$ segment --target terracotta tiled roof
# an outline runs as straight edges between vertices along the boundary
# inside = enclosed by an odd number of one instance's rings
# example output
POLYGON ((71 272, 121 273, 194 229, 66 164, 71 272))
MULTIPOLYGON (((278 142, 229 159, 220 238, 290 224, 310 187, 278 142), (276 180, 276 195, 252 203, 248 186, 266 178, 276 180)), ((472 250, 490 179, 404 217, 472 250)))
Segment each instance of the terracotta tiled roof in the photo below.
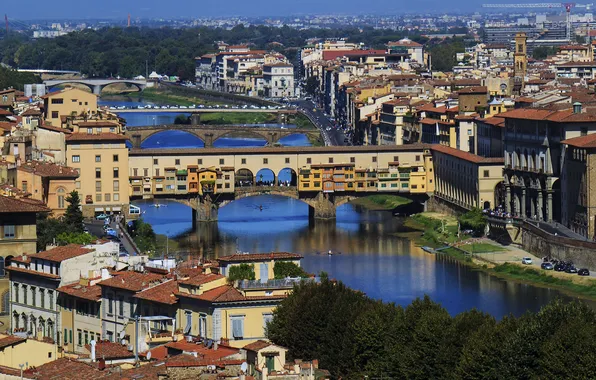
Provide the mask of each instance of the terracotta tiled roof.
POLYGON ((568 63, 564 63, 556 65, 558 67, 596 67, 596 62, 566 62, 568 63))
POLYGON ((492 118, 487 118, 483 119, 479 118, 475 120, 477 120, 485 124, 501 127, 504 127, 505 123, 505 119, 500 117, 490 117, 492 118))
POLYGON ((50 210, 44 206, 42 202, 37 201, 31 202, 30 200, 18 199, 1 195, 0 196, 0 213, 26 213, 49 212, 50 210))
POLYGON ((5 132, 9 132, 13 129, 12 128, 16 126, 16 124, 15 123, 7 122, 0 122, 0 129, 4 130, 5 132))
POLYGON ((228 365, 241 365, 245 360, 235 359, 220 360, 204 359, 196 358, 190 355, 178 355, 166 361, 166 367, 201 367, 211 365, 215 365, 221 368, 223 368, 228 365))
POLYGON ((42 124, 37 127, 39 128, 56 132, 68 134, 72 134, 72 131, 66 128, 57 127, 42 123, 42 124))
POLYGON ((59 287, 57 291, 71 296, 96 302, 101 300, 101 289, 98 285, 86 286, 77 283, 59 287))
POLYGON ((166 282, 162 283, 141 291, 137 293, 134 297, 137 298, 164 304, 172 305, 176 303, 178 299, 174 294, 178 292, 178 281, 171 280, 166 282))
POLYGON ((0 350, 5 348, 6 347, 21 343, 26 341, 28 339, 24 338, 10 335, 0 339, 0 350))
POLYGON ((183 280, 179 282, 190 285, 197 286, 213 281, 224 278, 226 277, 220 274, 216 274, 210 273, 212 274, 202 274, 191 276, 187 280, 183 280))
POLYGON ((469 87, 458 90, 459 95, 464 94, 480 94, 487 93, 487 87, 483 86, 480 86, 476 87, 469 87))
POLYGON ((437 144, 434 144, 431 149, 434 151, 449 155, 467 161, 478 164, 504 164, 504 158, 487 158, 446 146, 437 144))
POLYGON ((45 251, 39 253, 31 256, 34 258, 36 258, 54 262, 60 262, 89 253, 95 251, 92 249, 84 248, 83 246, 75 244, 71 244, 66 246, 61 246, 45 251))
POLYGON ((0 116, 13 116, 13 113, 7 110, 0 108, 0 116))
POLYGON ((217 350, 213 350, 212 348, 206 348, 203 344, 199 344, 194 342, 188 342, 184 340, 174 342, 170 342, 164 345, 167 348, 184 352, 188 352, 197 353, 200 359, 220 360, 239 353, 239 349, 231 347, 224 345, 219 345, 217 350))
POLYGON ((387 55, 387 52, 384 50, 324 50, 323 53, 323 60, 334 60, 334 59, 346 56, 347 57, 356 56, 372 56, 387 55))
POLYGON ((596 148, 596 134, 587 134, 589 135, 567 139, 560 142, 564 144, 570 145, 575 147, 586 148, 596 148))
POLYGON ((263 340, 259 340, 257 341, 249 344, 243 347, 246 350, 257 352, 264 348, 268 347, 274 344, 263 340))
POLYGON ((391 41, 387 43, 387 46, 391 47, 393 46, 397 46, 416 47, 420 47, 424 46, 414 41, 407 39, 401 39, 403 40, 395 41, 391 41))
POLYGON ((52 163, 48 162, 36 161, 32 161, 25 163, 21 164, 18 168, 18 170, 24 171, 38 175, 42 177, 55 178, 78 178, 79 176, 78 172, 73 168, 62 166, 52 163))
POLYGON ((65 138, 68 141, 125 141, 130 140, 126 136, 118 134, 106 132, 106 133, 93 134, 83 133, 73 133, 65 138))
POLYGON ((286 297, 286 295, 269 296, 245 296, 237 289, 230 285, 225 285, 207 291, 199 295, 194 295, 186 293, 177 293, 177 296, 191 298, 216 303, 235 302, 258 301, 274 301, 282 299, 286 297))
POLYGON ((454 123, 450 121, 441 120, 437 119, 429 118, 424 118, 419 121, 423 124, 432 125, 438 124, 437 123, 445 125, 454 125, 454 123))
POLYGON ((453 85, 458 86, 480 86, 481 84, 481 80, 479 79, 459 79, 453 81, 453 85))
POLYGON ((28 108, 26 111, 21 114, 21 116, 41 116, 42 114, 41 110, 40 110, 36 108, 28 108))
POLYGON ((166 277, 162 275, 153 273, 142 273, 131 271, 123 271, 121 272, 116 272, 112 278, 99 282, 98 285, 122 289, 137 292, 150 287, 153 282, 160 281, 166 277))
POLYGON ((119 124, 107 121, 89 121, 85 122, 84 121, 76 123, 79 127, 117 127, 118 125, 119 124))
MULTIPOLYGON (((95 348, 96 354, 96 358, 105 358, 106 360, 121 359, 129 358, 134 357, 134 352, 128 350, 127 346, 123 345, 119 343, 109 342, 97 342, 95 348)), ((88 343, 85 347, 89 351, 92 349, 88 343)))
POLYGON ((222 262, 235 262, 258 261, 279 260, 290 259, 294 260, 303 258, 303 256, 299 254, 290 253, 286 252, 273 252, 269 253, 247 254, 236 254, 228 256, 219 257, 217 260, 221 263, 222 262))
POLYGON ((83 379, 88 380, 93 380, 107 377, 107 373, 98 369, 96 365, 67 358, 59 358, 59 359, 49 362, 38 367, 31 368, 25 371, 24 372, 24 378, 28 379, 51 380, 55 379, 68 380, 79 380, 83 379))
POLYGON ((592 112, 586 112, 574 113, 572 109, 559 110, 535 109, 526 108, 522 109, 516 109, 497 115, 498 117, 507 118, 531 120, 546 120, 554 122, 569 123, 573 123, 596 122, 596 113, 592 112))
MULTIPOLYGON (((167 371, 164 360, 159 358, 160 362, 155 362, 126 370, 123 370, 122 373, 115 372, 107 378, 110 380, 133 380, 137 379, 148 380, 157 380, 167 378, 167 371)), ((156 356, 152 355, 152 359, 156 356)))

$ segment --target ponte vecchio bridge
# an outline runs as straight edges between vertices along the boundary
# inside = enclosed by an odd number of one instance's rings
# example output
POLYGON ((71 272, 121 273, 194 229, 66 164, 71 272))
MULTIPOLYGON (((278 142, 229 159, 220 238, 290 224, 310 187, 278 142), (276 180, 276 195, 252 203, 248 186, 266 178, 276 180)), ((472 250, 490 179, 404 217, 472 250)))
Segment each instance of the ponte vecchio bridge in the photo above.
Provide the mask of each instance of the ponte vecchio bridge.
POLYGON ((264 194, 280 195, 300 200, 309 205, 310 217, 324 219, 336 218, 336 207, 363 196, 379 193, 392 193, 418 197, 422 202, 434 189, 431 152, 427 144, 413 144, 399 146, 311 147, 222 148, 176 149, 132 149, 129 154, 131 199, 173 199, 193 207, 193 221, 208 222, 217 220, 219 208, 224 207, 234 200, 264 194), (271 172, 273 180, 263 181, 258 173, 264 170, 271 172), (279 176, 290 172, 289 179, 280 181, 279 176))

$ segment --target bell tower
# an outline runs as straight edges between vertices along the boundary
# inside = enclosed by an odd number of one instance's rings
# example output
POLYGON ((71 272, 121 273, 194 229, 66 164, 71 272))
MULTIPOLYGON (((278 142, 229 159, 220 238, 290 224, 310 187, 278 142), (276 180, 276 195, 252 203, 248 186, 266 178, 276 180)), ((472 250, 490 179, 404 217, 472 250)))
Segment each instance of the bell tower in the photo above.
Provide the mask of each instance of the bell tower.
POLYGON ((520 93, 523 87, 524 79, 527 73, 527 38, 526 33, 522 32, 518 32, 515 37, 514 69, 514 89, 520 93))

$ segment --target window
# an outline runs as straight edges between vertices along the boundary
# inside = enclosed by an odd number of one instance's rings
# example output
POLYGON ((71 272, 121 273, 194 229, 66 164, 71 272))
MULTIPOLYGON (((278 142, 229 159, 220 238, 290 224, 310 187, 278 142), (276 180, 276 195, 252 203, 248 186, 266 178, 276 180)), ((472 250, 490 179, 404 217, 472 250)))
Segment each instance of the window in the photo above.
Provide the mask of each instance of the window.
POLYGON ((113 191, 119 191, 119 180, 114 180, 113 183, 113 191))
POLYGON ((268 164, 268 158, 263 158, 263 164, 268 164))
POLYGON ((290 158, 285 158, 285 163, 288 164, 290 163, 290 158))
POLYGON ((73 155, 71 161, 72 159, 72 163, 79 163, 80 161, 80 155, 73 155))
POLYGON ((220 165, 224 165, 225 161, 224 159, 219 159, 219 163, 220 165))
POLYGON ((311 162, 311 158, 307 158, 306 160, 307 164, 311 164, 312 160, 311 162))
POLYGON ((133 176, 137 177, 138 175, 138 168, 133 168, 133 176))
POLYGON ((158 159, 153 159, 153 163, 154 165, 158 165, 158 159))
POLYGON ((96 193, 96 202, 101 202, 102 200, 102 194, 98 193, 97 195, 96 193))
POLYGON ((113 178, 119 178, 119 169, 120 168, 117 167, 113 168, 113 178))
POLYGON ((355 161, 355 157, 350 157, 350 161, 351 163, 355 163, 356 159, 355 161))
POLYGON ((64 345, 68 344, 68 329, 64 329, 64 345))
POLYGON ((268 313, 264 313, 263 316, 263 325, 264 331, 269 323, 271 322, 273 318, 273 314, 268 313))
POLYGON ((11 239, 15 238, 15 226, 13 225, 4 225, 4 238, 7 239, 11 239))
POLYGON ((102 189, 101 182, 102 181, 96 181, 96 183, 95 188, 96 192, 101 192, 101 187, 102 189))
POLYGON ((113 307, 112 298, 110 297, 109 296, 107 300, 108 308, 108 314, 113 314, 113 307))
POLYGON ((95 162, 101 162, 101 155, 95 155, 95 162))
POLYGON ((242 340, 244 336, 244 316, 231 316, 232 336, 235 340, 242 340))
POLYGON ((207 316, 204 314, 200 314, 199 319, 199 336, 204 338, 205 337, 207 336, 207 316))
POLYGON ((57 111, 52 111, 52 118, 56 119, 59 118, 59 112, 57 111))
POLYGON ((114 342, 114 335, 112 331, 107 331, 106 333, 106 337, 108 341, 113 342, 114 342))
POLYGON ((87 128, 87 134, 93 134, 93 128, 87 128))
POLYGON ((175 165, 180 165, 180 159, 175 159, 175 165))
POLYGON ((119 316, 123 316, 124 314, 124 301, 123 297, 119 297, 119 307, 118 314, 119 316))
POLYGON ((333 163, 333 157, 329 157, 328 159, 329 163, 333 163))
POLYGON ((69 343, 72 344, 73 342, 72 334, 72 330, 69 330, 69 335, 68 333, 69 337, 69 343))
POLYGON ((375 163, 377 162, 377 157, 375 156, 372 157, 372 162, 375 163))
POLYGON ((420 161, 420 155, 416 155, 415 157, 415 161, 418 162, 420 161))
POLYGON ((14 283, 14 289, 13 300, 14 302, 19 303, 19 284, 14 283))
POLYGON ((49 303, 48 307, 50 310, 54 310, 54 292, 50 290, 48 290, 48 295, 49 303))
POLYGON ((149 169, 145 168, 143 170, 144 175, 143 173, 144 178, 145 177, 149 176, 148 175, 148 170, 149 169))
POLYGON ((95 177, 96 179, 100 179, 101 177, 101 168, 96 168, 95 171, 95 177))
POLYGON ((24 304, 28 304, 28 294, 27 285, 22 285, 23 293, 23 302, 24 304))
POLYGON ((113 157, 113 162, 119 162, 119 158, 118 154, 114 154, 113 157))
POLYGON ((28 190, 28 182, 26 181, 22 181, 22 190, 23 192, 27 192, 28 190))
POLYGON ((105 193, 104 196, 104 200, 107 202, 111 201, 111 194, 109 193, 105 193))
POLYGON ((65 101, 61 98, 56 98, 52 99, 51 103, 54 104, 63 104, 64 102, 65 101))
POLYGON ((45 291, 44 289, 40 289, 40 306, 41 308, 45 308, 45 291))
POLYGON ((82 346, 83 338, 82 334, 82 330, 78 329, 77 330, 77 334, 78 338, 77 340, 78 346, 82 346))
POLYGON ((113 201, 119 201, 119 195, 118 193, 114 193, 113 196, 113 201))
POLYGON ((485 178, 489 177, 489 170, 484 170, 483 177, 484 175, 484 179, 485 178))
POLYGON ((65 208, 65 191, 63 188, 59 188, 57 192, 58 194, 58 208, 65 208))
POLYGON ((32 306, 36 306, 36 287, 31 286, 31 294, 32 300, 31 304, 32 306))

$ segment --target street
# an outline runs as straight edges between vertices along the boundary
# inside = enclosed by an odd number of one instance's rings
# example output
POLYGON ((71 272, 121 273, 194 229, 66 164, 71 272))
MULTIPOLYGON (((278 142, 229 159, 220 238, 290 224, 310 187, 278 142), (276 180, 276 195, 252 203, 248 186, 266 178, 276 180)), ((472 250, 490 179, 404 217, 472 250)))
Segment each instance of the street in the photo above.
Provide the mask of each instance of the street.
POLYGON ((297 106, 300 110, 314 121, 317 128, 320 130, 326 146, 340 146, 347 144, 343 141, 346 137, 342 130, 334 125, 325 115, 323 111, 315 105, 312 101, 299 99, 288 103, 297 106))
MULTIPOLYGON (((85 222, 90 234, 99 238, 107 238, 103 230, 104 222, 103 220, 94 220, 91 222, 85 222)), ((129 240, 127 234, 121 239, 114 239, 114 241, 120 241, 122 244, 124 249, 121 249, 121 252, 126 251, 130 255, 136 255, 137 253, 133 245, 129 240)), ((117 231, 120 237, 120 229, 116 222, 112 221, 111 220, 110 227, 117 231)))

